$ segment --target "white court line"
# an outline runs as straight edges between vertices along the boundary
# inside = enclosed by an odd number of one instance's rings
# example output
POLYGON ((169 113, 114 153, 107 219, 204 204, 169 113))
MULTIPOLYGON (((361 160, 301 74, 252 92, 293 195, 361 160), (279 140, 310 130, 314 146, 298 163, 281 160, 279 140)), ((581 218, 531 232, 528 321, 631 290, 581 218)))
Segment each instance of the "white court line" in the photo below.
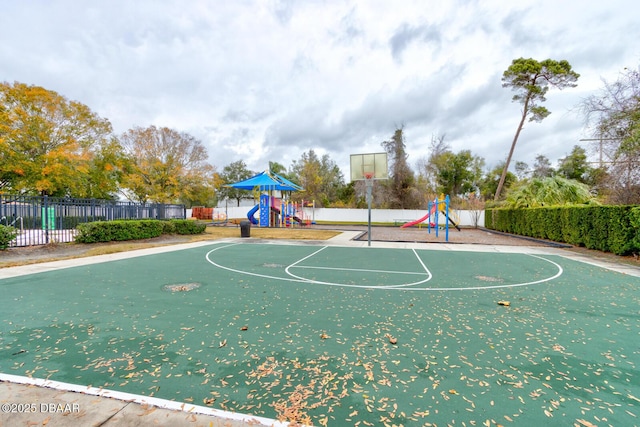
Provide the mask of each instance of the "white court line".
POLYGON ((414 248, 412 250, 429 275, 427 279, 417 282, 398 285, 381 286, 361 285, 343 284, 331 282, 326 282, 308 279, 292 274, 288 270, 293 267, 323 250, 327 248, 326 246, 308 255, 288 266, 285 270, 291 277, 280 277, 245 271, 232 268, 221 265, 210 259, 210 255, 215 251, 240 244, 236 243, 215 248, 207 253, 205 257, 209 263, 219 268, 236 273, 265 278, 300 283, 318 284, 330 286, 347 287, 369 289, 397 290, 416 291, 459 291, 496 289, 518 287, 539 284, 554 280, 563 274, 563 268, 555 262, 540 256, 532 254, 522 254, 529 256, 545 261, 553 265, 558 269, 557 273, 549 277, 534 281, 509 284, 493 285, 489 286, 449 287, 438 288, 436 287, 412 287, 418 284, 424 283, 430 280, 432 276, 430 272, 414 248))
MULTIPOLYGON (((286 277, 274 276, 240 270, 218 264, 209 257, 215 251, 229 247, 238 245, 238 243, 218 247, 208 252, 205 256, 206 260, 211 264, 219 268, 236 273, 248 275, 256 277, 286 281, 299 283, 316 284, 331 286, 346 287, 357 288, 374 289, 383 288, 392 289, 397 286, 409 286, 424 283, 431 278, 425 280, 413 283, 404 284, 400 285, 384 286, 358 285, 352 284, 344 284, 329 282, 317 281, 296 276, 290 273, 287 273, 292 277, 286 277)), ((293 265, 300 262, 328 247, 324 247, 319 250, 295 262, 293 265)))
MULTIPOLYGON (((544 283, 555 279, 559 277, 563 274, 563 268, 558 264, 543 257, 531 254, 522 254, 540 259, 549 263, 558 268, 558 272, 554 275, 546 278, 535 281, 525 282, 519 283, 498 285, 475 287, 461 287, 439 288, 402 288, 402 290, 413 291, 417 290, 426 291, 455 291, 478 290, 482 290, 506 288, 519 287, 544 283)), ((381 289, 386 289, 383 287, 378 287, 381 289)))
POLYGON ((132 402, 142 405, 150 405, 158 408, 190 414, 196 414, 215 417, 222 423, 226 421, 235 421, 247 423, 249 425, 276 427, 286 427, 292 425, 287 422, 281 422, 273 419, 195 405, 189 403, 170 400, 107 389, 62 382, 46 379, 20 376, 9 374, 0 373, 0 381, 17 384, 30 385, 64 391, 115 399, 125 402, 132 402))
POLYGON ((414 254, 426 272, 427 273, 418 273, 402 271, 372 270, 352 268, 332 267, 326 267, 298 266, 297 264, 311 257, 321 251, 315 252, 307 256, 285 268, 285 271, 288 275, 307 282, 330 286, 338 286, 362 288, 373 289, 388 289, 399 288, 407 286, 413 286, 428 282, 433 276, 427 267, 422 261, 414 249, 413 252, 414 254), (398 285, 379 286, 361 285, 353 285, 341 283, 329 282, 322 282, 293 274, 289 269, 294 267, 304 269, 318 269, 340 271, 359 271, 369 273, 381 273, 427 275, 426 279, 410 283, 405 283, 398 285))

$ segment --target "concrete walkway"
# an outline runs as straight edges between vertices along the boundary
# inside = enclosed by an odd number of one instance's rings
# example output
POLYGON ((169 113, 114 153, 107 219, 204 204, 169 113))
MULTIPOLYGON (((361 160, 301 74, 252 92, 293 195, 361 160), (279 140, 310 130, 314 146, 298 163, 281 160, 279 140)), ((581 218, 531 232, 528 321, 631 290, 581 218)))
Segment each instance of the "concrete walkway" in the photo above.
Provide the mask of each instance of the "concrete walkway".
POLYGON ((265 426, 284 427, 290 425, 265 418, 229 412, 178 402, 51 381, 0 374, 0 427, 27 426, 133 426, 197 426, 226 427, 265 426))
MULTIPOLYGON (((223 411, 201 406, 137 395, 58 382, 4 374, 0 374, 0 427, 49 425, 54 426, 145 426, 149 425, 166 426, 223 426, 227 427, 264 426, 284 427, 290 424, 266 418, 223 411)), ((371 247, 431 249, 435 250, 491 252, 502 253, 520 253, 557 255, 640 278, 640 268, 608 262, 561 249, 545 247, 454 244, 441 244, 378 242, 373 241, 371 247)), ((0 269, 0 279, 77 266, 215 244, 209 241, 146 249, 128 252, 0 269)), ((328 241, 316 242, 320 245, 328 245, 367 247, 369 242, 351 240, 360 235, 362 231, 346 231, 328 241)))

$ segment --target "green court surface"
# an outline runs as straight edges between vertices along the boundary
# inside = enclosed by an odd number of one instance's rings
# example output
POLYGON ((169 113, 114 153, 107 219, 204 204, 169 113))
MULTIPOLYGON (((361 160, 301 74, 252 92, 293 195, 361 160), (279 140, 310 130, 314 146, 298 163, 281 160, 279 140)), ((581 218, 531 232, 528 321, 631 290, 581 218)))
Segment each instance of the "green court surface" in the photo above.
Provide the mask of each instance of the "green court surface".
POLYGON ((63 269, 1 280, 0 372, 122 391, 289 421, 332 426, 468 426, 523 425, 631 426, 640 424, 640 279, 553 255, 324 246, 310 244, 226 243, 63 269))

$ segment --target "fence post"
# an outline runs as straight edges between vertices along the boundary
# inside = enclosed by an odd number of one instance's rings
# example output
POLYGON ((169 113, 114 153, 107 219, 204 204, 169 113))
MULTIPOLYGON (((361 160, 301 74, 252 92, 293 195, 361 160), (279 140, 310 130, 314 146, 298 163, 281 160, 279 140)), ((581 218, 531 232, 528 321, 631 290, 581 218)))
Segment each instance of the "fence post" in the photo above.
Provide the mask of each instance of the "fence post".
POLYGON ((41 215, 42 217, 42 227, 44 231, 45 229, 45 243, 48 244, 49 242, 48 218, 48 196, 44 194, 43 201, 43 206, 41 215))

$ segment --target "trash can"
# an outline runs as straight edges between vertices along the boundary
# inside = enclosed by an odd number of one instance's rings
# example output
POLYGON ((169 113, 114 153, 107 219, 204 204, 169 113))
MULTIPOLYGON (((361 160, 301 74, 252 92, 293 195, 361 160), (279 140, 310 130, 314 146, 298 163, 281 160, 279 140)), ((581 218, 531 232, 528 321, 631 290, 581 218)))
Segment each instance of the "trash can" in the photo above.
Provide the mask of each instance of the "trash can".
POLYGON ((250 237, 250 231, 251 225, 250 221, 246 220, 240 221, 241 237, 250 237))

